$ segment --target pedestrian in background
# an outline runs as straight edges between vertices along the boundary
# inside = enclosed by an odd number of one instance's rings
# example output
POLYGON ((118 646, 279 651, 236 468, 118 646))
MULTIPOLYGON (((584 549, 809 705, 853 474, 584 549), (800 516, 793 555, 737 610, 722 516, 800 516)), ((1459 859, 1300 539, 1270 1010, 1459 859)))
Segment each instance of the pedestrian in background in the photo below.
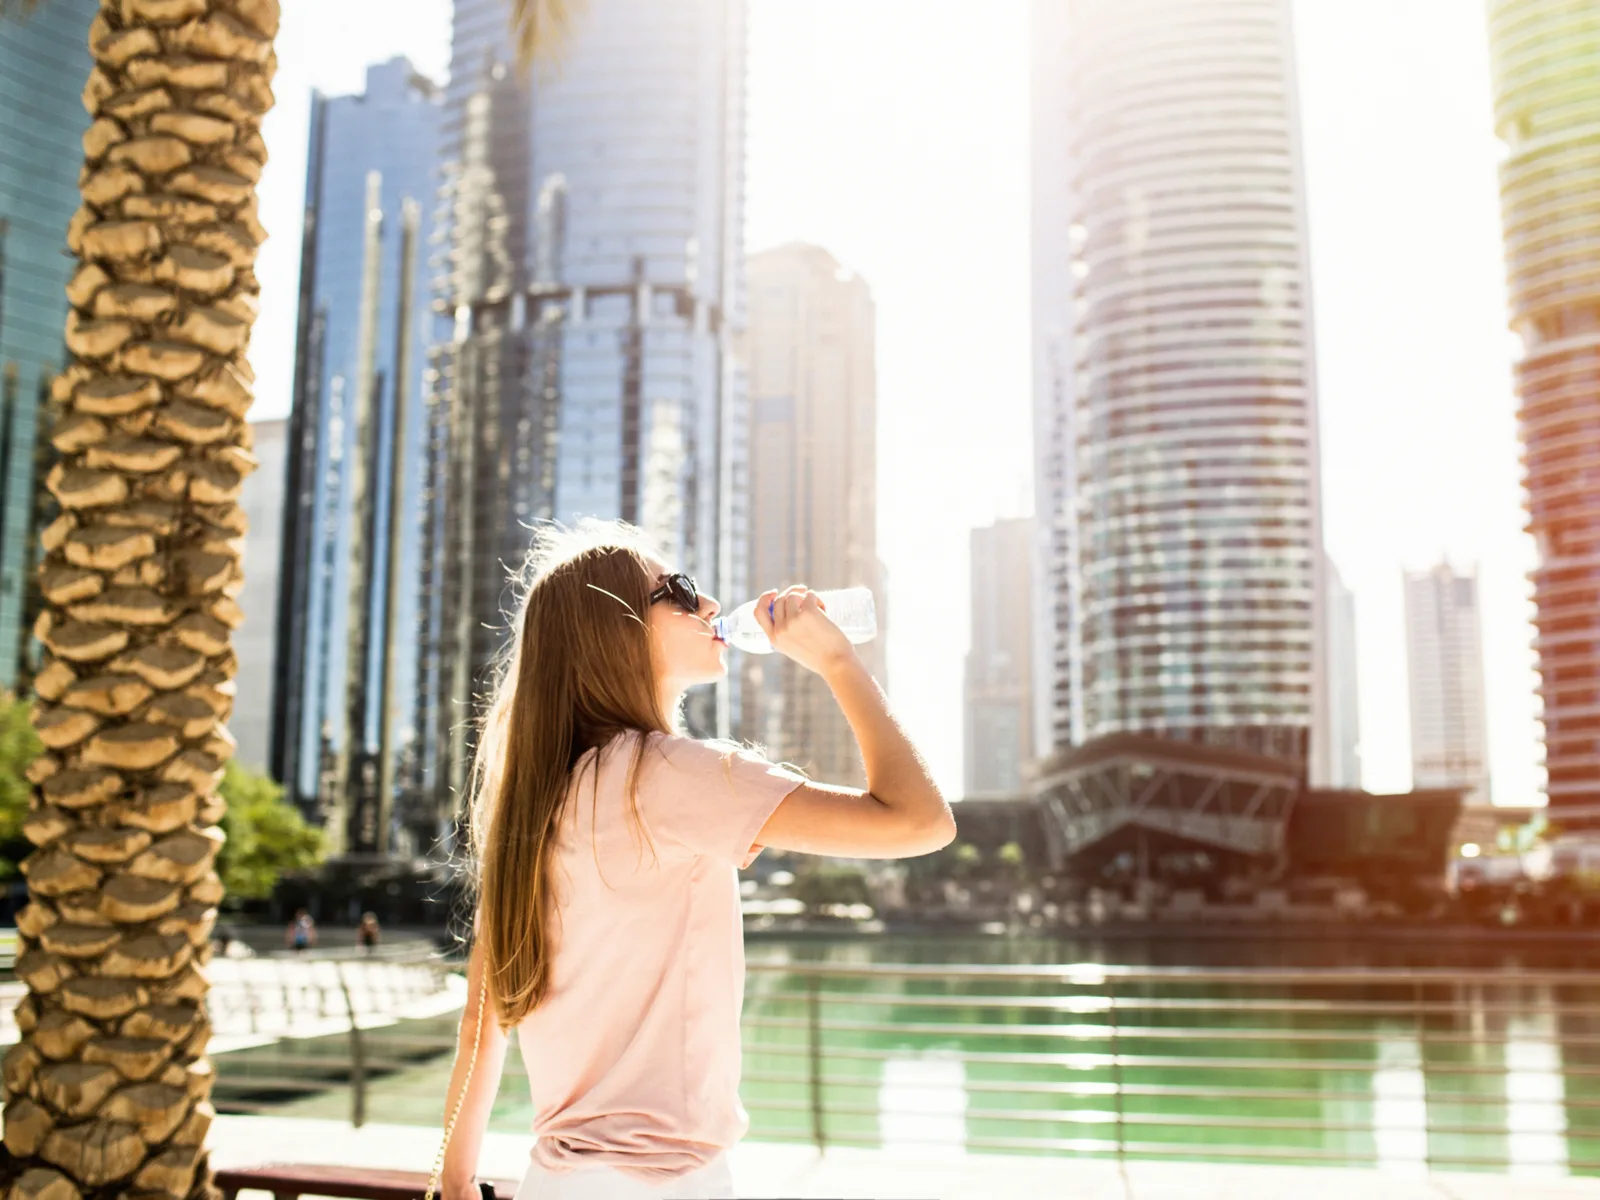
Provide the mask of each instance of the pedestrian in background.
POLYGON ((300 908, 285 931, 285 945, 297 952, 303 952, 315 946, 317 942, 317 930, 314 920, 306 909, 300 908))

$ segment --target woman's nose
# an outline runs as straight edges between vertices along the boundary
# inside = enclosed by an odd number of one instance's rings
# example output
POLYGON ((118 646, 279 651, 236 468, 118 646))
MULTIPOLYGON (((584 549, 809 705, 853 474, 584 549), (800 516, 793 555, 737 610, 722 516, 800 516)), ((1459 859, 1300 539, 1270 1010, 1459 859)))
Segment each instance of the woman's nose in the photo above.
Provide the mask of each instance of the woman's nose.
POLYGON ((699 616, 707 620, 714 619, 720 612, 720 603, 713 597, 702 594, 700 598, 701 604, 699 616))

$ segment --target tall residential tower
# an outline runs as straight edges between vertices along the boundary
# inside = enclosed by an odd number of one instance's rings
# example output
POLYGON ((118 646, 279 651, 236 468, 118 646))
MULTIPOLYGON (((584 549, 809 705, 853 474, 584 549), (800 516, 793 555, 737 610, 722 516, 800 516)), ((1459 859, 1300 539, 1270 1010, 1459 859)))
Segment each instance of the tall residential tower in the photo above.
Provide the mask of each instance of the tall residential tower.
POLYGON ((1485 689, 1477 579, 1476 574, 1459 574, 1445 562, 1428 571, 1408 572, 1404 576, 1407 656, 1414 788, 1462 787, 1469 805, 1490 803, 1485 689))
POLYGON ((1304 191, 1288 0, 1040 0, 1035 6, 1035 425, 1042 613, 1038 620, 1042 731, 1057 750, 1113 733, 1142 733, 1263 753, 1298 763, 1318 783, 1329 778, 1315 381, 1304 191))
POLYGON ((1326 678, 1330 753, 1328 785, 1335 788, 1358 789, 1362 786, 1359 710, 1359 681, 1355 594, 1346 586, 1332 560, 1324 560, 1327 607, 1328 668, 1326 678))
MULTIPOLYGON (((875 308, 867 284, 820 247, 795 243, 752 255, 749 264, 750 317, 743 357, 749 389, 748 572, 754 591, 802 582, 819 589, 868 586, 883 600, 876 537, 876 438, 875 308)), ((865 784, 856 741, 823 680, 780 656, 737 655, 734 660, 741 673, 742 736, 829 782, 865 784)), ((878 639, 858 649, 875 675, 883 680, 882 630, 878 639)))
POLYGON ((1033 758, 1031 629, 1033 520, 1025 518, 999 521, 988 527, 971 531, 971 639, 965 667, 964 798, 1021 795, 1025 772, 1033 758))
POLYGON ((1513 328, 1521 338, 1523 354, 1516 370, 1528 511, 1540 562, 1533 575, 1540 688, 1551 813, 1566 828, 1600 828, 1600 81, 1600 7, 1570 0, 1491 0, 1490 22, 1496 129, 1507 149, 1500 176, 1513 328))

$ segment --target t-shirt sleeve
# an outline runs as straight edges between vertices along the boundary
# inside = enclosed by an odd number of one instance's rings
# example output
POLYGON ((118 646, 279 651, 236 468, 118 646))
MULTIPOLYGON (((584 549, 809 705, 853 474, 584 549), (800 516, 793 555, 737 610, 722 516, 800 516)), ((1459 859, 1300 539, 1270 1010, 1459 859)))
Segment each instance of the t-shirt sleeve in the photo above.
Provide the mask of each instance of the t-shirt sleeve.
POLYGON ((780 802, 806 780, 802 775, 769 762, 751 751, 680 737, 664 737, 648 750, 640 778, 640 795, 651 827, 695 854, 726 862, 741 868, 749 866, 764 848, 754 840, 780 802))

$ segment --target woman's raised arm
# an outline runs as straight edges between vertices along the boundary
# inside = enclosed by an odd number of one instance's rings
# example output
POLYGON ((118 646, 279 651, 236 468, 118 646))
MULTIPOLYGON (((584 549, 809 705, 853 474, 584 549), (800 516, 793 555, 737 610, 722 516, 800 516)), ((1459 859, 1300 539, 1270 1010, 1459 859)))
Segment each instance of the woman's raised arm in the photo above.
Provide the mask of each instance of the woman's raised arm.
POLYGON ((928 854, 949 844, 956 832, 953 816, 921 757, 891 713, 883 693, 838 627, 831 622, 816 594, 798 586, 783 593, 767 592, 757 604, 757 618, 777 650, 825 679, 859 744, 867 780, 867 791, 812 783, 800 786, 778 805, 756 839, 759 844, 803 853, 849 857, 894 858, 928 854))

